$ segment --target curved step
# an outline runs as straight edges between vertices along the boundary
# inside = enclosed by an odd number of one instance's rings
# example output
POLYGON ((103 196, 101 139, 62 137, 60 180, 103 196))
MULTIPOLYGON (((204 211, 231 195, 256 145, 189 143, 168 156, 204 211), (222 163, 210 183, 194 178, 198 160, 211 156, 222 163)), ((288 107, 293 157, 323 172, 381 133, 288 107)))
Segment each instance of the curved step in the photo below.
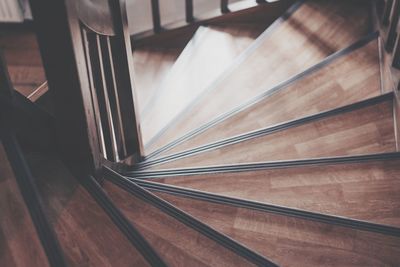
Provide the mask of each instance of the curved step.
POLYGON ((253 24, 232 24, 225 26, 200 27, 186 46, 163 81, 159 85, 152 97, 145 107, 141 115, 142 133, 144 145, 148 143, 150 139, 156 135, 158 131, 165 127, 175 116, 181 112, 208 87, 210 83, 229 67, 238 55, 247 48, 250 44, 264 29, 263 25, 253 24))
POLYGON ((88 192, 75 179, 75 178, 59 160, 50 158, 37 154, 28 155, 28 162, 37 181, 37 186, 44 202, 45 211, 55 232, 65 256, 68 266, 151 266, 140 253, 114 223, 101 207, 97 204, 88 192))
POLYGON ((138 48, 133 50, 133 56, 135 87, 137 94, 140 112, 142 112, 144 108, 156 92, 158 86, 165 78, 174 64, 182 49, 178 48, 151 47, 149 48, 138 48))
POLYGON ((38 87, 46 81, 45 71, 43 65, 36 37, 35 33, 32 31, 21 30, 23 31, 15 31, 4 29, 0 38, 0 45, 4 54, 8 67, 9 74, 14 88, 23 95, 27 97, 38 87))
POLYGON ((378 153, 392 152, 396 150, 393 117, 393 93, 367 100, 341 108, 288 123, 267 128, 222 141, 202 150, 165 161, 157 162, 153 169, 162 169, 194 167, 271 161, 280 160, 291 160, 307 158, 343 156, 378 153))
POLYGON ((152 246, 165 260, 171 266, 253 266, 254 264, 258 266, 277 266, 264 258, 258 255, 232 240, 205 226, 200 222, 196 220, 145 190, 123 178, 114 178, 109 175, 104 175, 105 180, 103 185, 109 196, 119 207, 130 221, 134 225, 142 232, 152 246))
POLYGON ((321 112, 376 96, 381 93, 381 83, 378 39, 377 34, 372 34, 347 48, 336 53, 289 80, 243 104, 237 108, 198 128, 174 144, 165 149, 156 157, 170 155, 251 131, 321 112))
POLYGON ((304 165, 293 167, 268 168, 253 170, 235 171, 237 172, 227 171, 215 173, 202 173, 176 176, 172 175, 158 178, 149 178, 150 181, 236 198, 289 207, 315 212, 351 218, 381 224, 400 227, 400 197, 397 193, 400 189, 400 157, 393 157, 357 162, 342 162, 311 165, 304 165))
POLYGON ((274 213, 254 210, 182 197, 165 193, 155 193, 159 196, 204 222, 255 250, 263 255, 272 259, 281 266, 397 266, 400 262, 400 238, 392 236, 353 229, 274 213))
POLYGON ((0 141, 0 252, 0 266, 51 266, 47 258, 46 253, 43 247, 34 224, 32 220, 16 180, 16 175, 10 163, 2 143, 0 141))
POLYGON ((164 129, 147 143, 147 151, 152 152, 215 118, 259 94, 267 88, 272 88, 290 77, 319 62, 331 54, 352 44, 370 31, 370 1, 324 1, 310 0, 304 2, 296 11, 292 9, 279 20, 265 31, 235 62, 231 67, 216 80, 212 84, 203 95, 199 98, 170 123, 168 127, 164 129), (291 64, 287 64, 289 60, 291 64))

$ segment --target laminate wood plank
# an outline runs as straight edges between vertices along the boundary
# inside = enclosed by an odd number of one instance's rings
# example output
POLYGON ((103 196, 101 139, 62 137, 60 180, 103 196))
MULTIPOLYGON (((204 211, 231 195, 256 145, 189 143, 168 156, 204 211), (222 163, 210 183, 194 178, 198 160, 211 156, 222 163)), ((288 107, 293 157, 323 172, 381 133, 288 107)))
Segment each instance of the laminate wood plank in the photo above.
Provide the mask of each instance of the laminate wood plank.
POLYGON ((153 47, 149 48, 138 48, 134 49, 133 54, 134 69, 135 87, 139 101, 139 109, 141 112, 156 91, 157 88, 167 75, 181 52, 182 48, 173 48, 153 47))
POLYGON ((172 154, 255 130, 318 113, 366 99, 381 94, 380 69, 378 39, 375 39, 365 46, 338 58, 314 72, 291 83, 274 94, 239 112, 198 135, 193 137, 163 154, 167 155, 172 154))
POLYGON ((149 102, 142 117, 143 140, 146 145, 152 138, 191 103, 220 75, 224 72, 241 52, 245 50, 264 29, 263 25, 241 24, 239 25, 233 24, 228 26, 210 27, 200 27, 187 45, 166 77, 156 90, 149 102))
POLYGON ((359 109, 328 117, 276 132, 199 153, 155 166, 154 169, 161 169, 204 166, 282 160, 290 160, 310 158, 341 156, 376 153, 392 152, 396 150, 395 142, 393 116, 393 101, 391 99, 386 101, 359 109))
POLYGON ((24 31, 8 32, 0 35, 0 49, 2 49, 8 66, 11 81, 15 89, 27 97, 31 93, 46 80, 46 78, 36 37, 34 32, 30 30, 26 30, 24 31))
POLYGON ((155 207, 148 204, 142 200, 128 193, 110 182, 104 181, 104 188, 113 201, 131 222, 143 235, 147 239, 150 244, 170 266, 249 266, 253 265, 244 259, 228 250, 212 240, 183 224, 177 220, 167 215, 155 207))
POLYGON ((0 266, 19 266, 23 267, 28 266, 49 266, 49 264, 44 250, 38 236, 34 225, 19 189, 15 176, 2 144, 0 141, 0 266))
POLYGON ((61 162, 56 159, 51 159, 39 154, 33 154, 28 156, 28 162, 32 169, 33 174, 37 181, 38 188, 44 201, 45 211, 60 243, 60 245, 64 252, 68 266, 150 266, 143 257, 114 224, 100 206, 93 200, 89 194, 75 179, 75 178, 61 162))
POLYGON ((155 193, 159 196, 181 209, 187 212, 218 230, 235 239, 252 249, 273 260, 280 266, 357 266, 398 266, 400 262, 400 238, 333 225, 270 213, 263 212, 180 197, 163 193, 155 193))
POLYGON ((23 85, 38 86, 42 84, 46 79, 45 77, 44 70, 41 66, 13 65, 9 65, 8 67, 10 75, 10 78, 14 86, 23 85))
POLYGON ((398 193, 400 189, 400 160, 380 161, 361 163, 339 164, 276 169, 257 170, 253 171, 179 176, 175 177, 151 179, 152 181, 233 197, 290 207, 298 208, 310 211, 346 217, 400 227, 400 197, 398 193))
POLYGON ((18 47, 18 45, 15 46, 17 47, 13 47, 5 48, 5 58, 8 64, 12 65, 31 66, 43 66, 40 53, 39 48, 35 47, 18 47))
POLYGON ((312 0, 306 2, 296 11, 274 30, 261 35, 255 42, 252 49, 246 56, 244 60, 238 60, 233 68, 222 74, 202 97, 175 123, 147 149, 151 152, 163 146, 205 123, 226 112, 266 90, 282 82, 296 74, 319 62, 331 54, 352 44, 369 31, 369 1, 322 1, 312 0))
POLYGON ((38 49, 39 47, 37 41, 36 35, 32 29, 25 29, 23 30, 14 30, 4 31, 0 33, 0 45, 3 49, 10 48, 34 48, 38 49))

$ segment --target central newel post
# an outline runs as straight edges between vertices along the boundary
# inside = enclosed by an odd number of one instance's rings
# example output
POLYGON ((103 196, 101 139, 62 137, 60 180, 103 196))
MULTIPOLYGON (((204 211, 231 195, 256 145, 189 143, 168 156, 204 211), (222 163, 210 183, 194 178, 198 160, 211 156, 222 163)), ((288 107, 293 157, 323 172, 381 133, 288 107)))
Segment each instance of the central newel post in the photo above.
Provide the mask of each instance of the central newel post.
POLYGON ((92 172, 101 167, 102 163, 107 162, 115 163, 124 162, 134 163, 141 160, 143 148, 133 78, 133 63, 125 0, 31 0, 31 4, 38 38, 50 90, 56 107, 57 135, 60 152, 67 160, 80 165, 85 169, 92 172))

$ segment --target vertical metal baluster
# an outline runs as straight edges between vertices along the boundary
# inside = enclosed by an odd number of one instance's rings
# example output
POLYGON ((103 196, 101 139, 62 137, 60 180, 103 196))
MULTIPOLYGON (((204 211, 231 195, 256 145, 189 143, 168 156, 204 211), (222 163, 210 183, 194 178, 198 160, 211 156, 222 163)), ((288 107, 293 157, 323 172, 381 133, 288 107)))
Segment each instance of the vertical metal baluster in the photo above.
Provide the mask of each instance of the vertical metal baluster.
POLYGON ((390 17, 393 4, 393 0, 387 0, 385 4, 383 15, 382 22, 384 26, 388 26, 390 21, 390 17))
POLYGON ((91 61, 89 39, 89 34, 82 26, 81 30, 82 34, 82 38, 86 60, 86 66, 87 64, 89 82, 92 104, 94 109, 94 113, 96 125, 96 129, 99 137, 99 152, 104 156, 102 157, 107 158, 105 139, 103 131, 103 128, 100 115, 100 111, 99 102, 96 91, 94 85, 92 66, 91 61))
POLYGON ((187 23, 190 23, 194 21, 193 10, 193 0, 186 0, 185 3, 186 20, 187 23))
POLYGON ((397 69, 400 69, 400 34, 398 34, 397 39, 397 40, 394 51, 393 58, 392 66, 397 69))
POLYGON ((153 31, 157 33, 158 32, 160 32, 161 28, 160 10, 159 5, 159 1, 157 0, 151 0, 152 15, 153 25, 153 31))
POLYGON ((399 20, 400 12, 400 0, 395 0, 392 10, 391 15, 390 22, 387 39, 386 40, 385 48, 387 52, 392 52, 396 41, 397 35, 397 29, 399 20))
POLYGON ((112 136, 112 130, 109 124, 109 115, 108 109, 106 103, 106 97, 107 97, 104 93, 105 91, 103 79, 104 75, 102 72, 101 59, 101 54, 99 42, 99 37, 97 33, 89 32, 88 38, 89 42, 89 47, 90 61, 92 70, 93 78, 93 85, 97 95, 97 101, 99 108, 99 115, 101 120, 102 126, 103 137, 105 145, 106 158, 110 160, 114 159, 113 147, 112 136))
POLYGON ((221 0, 220 5, 221 13, 229 13, 230 11, 228 7, 228 0, 221 0))
POLYGON ((111 46, 110 41, 110 37, 106 37, 106 38, 102 40, 102 48, 104 64, 105 76, 106 80, 111 111, 113 115, 113 119, 114 131, 117 149, 119 158, 124 158, 129 155, 127 153, 124 132, 120 104, 117 84, 115 74, 114 64, 114 60, 112 54, 111 46))
POLYGON ((106 48, 102 45, 104 39, 108 37, 102 36, 96 35, 96 42, 99 61, 100 80, 102 85, 101 87, 103 91, 104 99, 103 98, 104 103, 104 107, 106 112, 106 117, 107 121, 103 123, 107 124, 107 128, 109 132, 110 144, 110 155, 113 157, 107 159, 114 161, 119 161, 119 155, 117 147, 117 143, 115 134, 114 121, 114 115, 111 108, 110 97, 108 92, 109 90, 107 82, 107 78, 106 76, 111 74, 105 72, 105 66, 104 57, 107 53, 107 51, 102 51, 106 48))

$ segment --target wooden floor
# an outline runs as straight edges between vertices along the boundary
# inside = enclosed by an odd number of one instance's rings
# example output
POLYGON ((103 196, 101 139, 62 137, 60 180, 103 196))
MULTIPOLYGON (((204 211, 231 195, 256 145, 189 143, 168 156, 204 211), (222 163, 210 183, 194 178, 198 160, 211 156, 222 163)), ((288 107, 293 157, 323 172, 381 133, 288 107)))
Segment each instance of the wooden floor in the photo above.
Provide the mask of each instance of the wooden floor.
POLYGON ((77 183, 75 179, 69 172, 61 162, 54 159, 49 159, 39 155, 30 155, 28 159, 34 175, 37 180, 38 187, 41 195, 44 201, 45 212, 55 232, 65 256, 68 266, 150 266, 128 240, 120 231, 97 203, 91 197, 87 191, 77 183))
POLYGON ((306 76, 297 80, 270 96, 223 121, 200 134, 190 139, 168 151, 164 154, 172 154, 234 136, 276 124, 310 115, 353 103, 381 94, 380 66, 379 57, 378 38, 368 44, 349 54, 339 57, 329 64, 306 76))
POLYGON ((150 98, 153 97, 155 92, 167 75, 177 58, 181 52, 181 48, 176 48, 170 47, 166 48, 162 47, 152 47, 148 48, 136 48, 133 53, 134 71, 134 75, 136 94, 138 98, 139 109, 142 113, 144 107, 146 106, 150 98))
POLYGON ((113 201, 132 223, 140 231, 150 244, 166 262, 170 266, 242 266, 252 266, 252 264, 213 241, 169 216, 138 198, 130 194, 109 182, 105 181, 104 188, 107 192, 113 201))
POLYGON ((37 42, 35 35, 31 29, 24 30, 20 30, 12 32, 0 33, 0 48, 3 52, 6 59, 12 82, 16 90, 26 96, 27 96, 46 81, 45 75, 37 42))
POLYGON ((273 133, 200 153, 155 166, 154 169, 162 169, 218 165, 281 160, 290 160, 310 158, 327 157, 392 152, 396 151, 393 117, 393 100, 391 99, 383 102, 352 111, 314 121, 273 133))
POLYGON ((160 193, 155 193, 159 196, 213 227, 272 260, 282 267, 289 266, 303 267, 318 266, 338 267, 349 266, 400 266, 400 238, 393 237, 375 233, 356 230, 302 219, 219 204, 217 204, 160 193))
POLYGON ((14 173, 7 158, 4 148, 0 141, 0 266, 9 267, 44 266, 49 266, 46 255, 43 249, 36 230, 18 187, 14 173))
POLYGON ((244 51, 265 28, 262 24, 231 24, 227 26, 200 27, 185 48, 171 69, 167 76, 159 86, 142 115, 142 125, 144 144, 146 144, 163 128, 201 94, 217 78, 228 68, 240 53, 244 51))
POLYGON ((314 166, 240 172, 207 174, 164 178, 151 180, 172 185, 239 198, 283 206, 303 209, 316 212, 340 216, 400 227, 400 197, 398 193, 400 189, 400 159, 391 161, 377 161, 373 162, 314 166))
POLYGON ((253 45, 254 49, 248 53, 245 59, 237 62, 235 67, 230 70, 210 88, 210 91, 201 98, 196 105, 192 106, 190 112, 185 112, 184 117, 175 124, 156 142, 149 147, 149 151, 153 151, 158 148, 163 146, 179 137, 211 120, 217 116, 226 112, 281 82, 319 62, 331 54, 350 45, 358 40, 369 31, 370 5, 365 1, 336 1, 332 0, 326 1, 311 0, 306 2, 295 12, 273 31, 267 33, 259 37, 253 45))

